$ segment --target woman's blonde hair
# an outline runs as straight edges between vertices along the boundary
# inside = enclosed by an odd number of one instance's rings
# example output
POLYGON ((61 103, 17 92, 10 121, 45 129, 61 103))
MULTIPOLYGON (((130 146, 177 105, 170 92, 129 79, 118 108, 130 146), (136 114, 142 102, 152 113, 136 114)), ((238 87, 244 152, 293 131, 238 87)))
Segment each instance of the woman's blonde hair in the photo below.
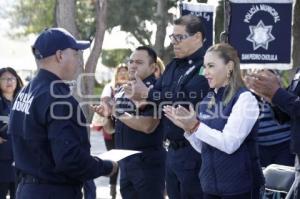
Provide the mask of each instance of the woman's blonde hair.
POLYGON ((159 76, 161 76, 165 69, 165 66, 162 60, 158 57, 157 56, 156 67, 157 68, 159 69, 159 76))
POLYGON ((116 81, 118 81, 118 76, 120 72, 120 70, 124 68, 125 69, 128 71, 128 66, 124 63, 119 64, 117 67, 116 67, 114 71, 114 75, 111 81, 111 85, 114 90, 118 85, 120 83, 116 81))
POLYGON ((234 95, 241 87, 245 87, 244 83, 242 79, 240 67, 240 60, 237 52, 234 47, 226 43, 220 43, 214 45, 209 48, 206 52, 215 52, 223 59, 225 64, 228 64, 231 60, 233 63, 233 67, 232 71, 229 72, 228 77, 228 85, 223 96, 223 105, 227 105, 234 95))

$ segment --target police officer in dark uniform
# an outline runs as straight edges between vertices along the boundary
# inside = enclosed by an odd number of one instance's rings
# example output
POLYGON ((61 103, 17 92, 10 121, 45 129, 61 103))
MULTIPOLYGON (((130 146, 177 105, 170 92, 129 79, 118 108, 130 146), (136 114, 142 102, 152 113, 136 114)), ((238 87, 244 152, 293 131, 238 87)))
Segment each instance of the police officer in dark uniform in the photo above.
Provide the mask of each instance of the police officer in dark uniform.
POLYGON ((0 198, 5 199, 8 192, 11 199, 15 198, 15 188, 16 190, 15 181, 15 171, 13 166, 13 162, 14 158, 13 159, 12 145, 10 136, 7 132, 8 122, 10 111, 11 111, 12 103, 14 99, 22 87, 23 83, 21 79, 13 68, 7 67, 0 69, 0 198))
MULTIPOLYGON (((123 199, 132 199, 136 198, 145 199, 164 199, 165 177, 165 150, 163 147, 163 132, 159 126, 159 120, 154 118, 158 115, 155 112, 157 108, 151 105, 144 105, 141 107, 137 105, 126 97, 122 87, 115 95, 115 114, 116 118, 115 129, 115 134, 116 148, 120 149, 137 150, 142 152, 142 153, 128 157, 120 161, 120 190, 123 199)), ((145 46, 140 46, 132 54, 128 63, 129 73, 129 78, 132 80, 136 78, 143 82, 149 87, 155 83, 155 78, 154 74, 157 57, 154 50, 145 46)), ((100 110, 98 113, 102 114, 100 110)))
MULTIPOLYGON (((146 96, 148 101, 154 102, 160 106, 168 104, 181 105, 188 107, 188 103, 195 105, 208 93, 208 85, 207 81, 201 73, 205 49, 202 48, 205 35, 203 24, 197 16, 186 15, 174 21, 173 33, 170 37, 174 48, 175 58, 167 65, 164 73, 155 85, 153 89, 150 89, 138 81, 134 84, 125 88, 127 94, 132 96, 133 100, 144 100, 142 96, 146 96)), ((169 146, 167 155, 166 170, 166 179, 168 195, 170 199, 202 198, 202 192, 200 182, 198 175, 201 164, 201 156, 192 147, 183 135, 183 130, 174 125, 169 119, 163 116, 161 121, 165 135, 169 142, 169 146)))
POLYGON ((104 175, 108 175, 116 171, 116 163, 109 161, 104 161, 90 155, 90 144, 88 138, 87 127, 83 125, 86 121, 77 101, 70 93, 69 85, 65 81, 73 80, 80 66, 79 56, 81 51, 91 46, 88 41, 78 41, 68 32, 61 28, 51 28, 43 31, 36 40, 32 48, 39 70, 37 74, 31 82, 20 91, 13 105, 9 122, 9 132, 12 136, 13 149, 15 161, 15 165, 19 172, 20 181, 18 185, 16 196, 17 199, 42 199, 46 198, 67 199, 81 199, 82 195, 81 191, 83 182, 104 175))
POLYGON ((252 89, 259 95, 265 98, 275 106, 274 108, 275 116, 280 122, 285 122, 290 121, 291 125, 291 148, 292 152, 296 154, 295 168, 296 172, 296 176, 293 188, 294 198, 296 199, 300 199, 300 166, 299 162, 300 156, 300 83, 299 85, 300 77, 300 70, 299 67, 287 91, 280 87, 280 83, 277 78, 275 74, 267 70, 265 70, 251 76, 247 76, 246 80, 248 87, 252 89))

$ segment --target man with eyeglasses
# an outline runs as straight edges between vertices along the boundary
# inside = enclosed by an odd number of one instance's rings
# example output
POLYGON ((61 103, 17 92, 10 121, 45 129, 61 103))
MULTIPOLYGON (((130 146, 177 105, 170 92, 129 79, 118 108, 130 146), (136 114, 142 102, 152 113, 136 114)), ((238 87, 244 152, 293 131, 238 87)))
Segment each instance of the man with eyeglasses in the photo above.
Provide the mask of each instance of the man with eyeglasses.
MULTIPOLYGON (((187 107, 189 103, 195 105, 201 101, 208 91, 208 84, 201 71, 205 49, 202 48, 205 35, 204 27, 200 19, 196 16, 186 15, 174 21, 173 34, 169 35, 174 48, 175 57, 166 67, 166 69, 162 76, 157 82, 153 88, 148 88, 138 79, 132 85, 125 87, 125 92, 133 99, 139 101, 149 101, 157 103, 162 108, 162 104, 181 105, 187 107)), ((198 175, 200 170, 201 162, 201 157, 185 139, 183 130, 174 125, 172 122, 162 115, 161 123, 162 123, 165 136, 169 143, 166 166, 166 179, 168 195, 170 199, 197 199, 202 198, 202 192, 200 182, 198 175)))

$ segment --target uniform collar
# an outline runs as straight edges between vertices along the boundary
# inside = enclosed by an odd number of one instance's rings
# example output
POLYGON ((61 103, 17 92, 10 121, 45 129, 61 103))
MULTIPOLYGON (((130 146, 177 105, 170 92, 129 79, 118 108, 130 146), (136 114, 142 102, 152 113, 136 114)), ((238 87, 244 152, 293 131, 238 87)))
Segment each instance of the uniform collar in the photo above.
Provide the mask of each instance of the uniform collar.
POLYGON ((53 81, 57 80, 61 80, 58 76, 51 72, 47 70, 43 69, 39 69, 37 76, 38 77, 46 80, 53 81))
POLYGON ((57 88, 57 87, 64 88, 66 89, 66 93, 67 91, 68 93, 71 88, 70 87, 71 85, 67 82, 63 80, 53 73, 49 71, 44 69, 40 69, 37 75, 37 79, 39 79, 43 81, 48 81, 50 85, 53 82, 55 82, 53 85, 53 86, 57 88), (54 81, 58 81, 56 82, 54 81))
POLYGON ((155 78, 154 74, 151 74, 151 75, 144 79, 143 81, 144 85, 145 83, 147 87, 148 87, 153 84, 154 84, 155 80, 155 78))
POLYGON ((198 62, 203 60, 203 58, 205 51, 204 53, 204 49, 205 48, 201 47, 192 54, 191 55, 184 58, 175 58, 176 61, 181 61, 190 63, 189 64, 189 65, 193 65, 198 62))

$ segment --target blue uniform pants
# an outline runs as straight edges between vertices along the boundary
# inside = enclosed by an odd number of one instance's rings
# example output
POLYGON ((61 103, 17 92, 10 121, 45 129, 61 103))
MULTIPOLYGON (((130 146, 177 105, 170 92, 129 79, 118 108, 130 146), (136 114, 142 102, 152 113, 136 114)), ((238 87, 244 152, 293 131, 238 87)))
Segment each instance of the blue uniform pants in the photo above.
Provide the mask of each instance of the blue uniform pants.
POLYGON ((148 154, 144 153, 129 157, 121 161, 120 166, 120 191, 123 199, 164 199, 165 179, 165 151, 148 154))
POLYGON ((16 199, 82 199, 82 194, 81 190, 82 186, 63 185, 43 184, 29 183, 25 183, 21 181, 18 186, 16 194, 16 199))
POLYGON ((84 195, 84 199, 96 199, 96 186, 93 180, 89 180, 85 182, 83 186, 84 195))
POLYGON ((167 155, 166 170, 166 174, 167 192, 170 199, 202 199, 203 197, 199 176, 199 174, 201 163, 201 157, 199 153, 194 150, 191 146, 186 146, 181 148, 175 149, 169 148, 167 155))

